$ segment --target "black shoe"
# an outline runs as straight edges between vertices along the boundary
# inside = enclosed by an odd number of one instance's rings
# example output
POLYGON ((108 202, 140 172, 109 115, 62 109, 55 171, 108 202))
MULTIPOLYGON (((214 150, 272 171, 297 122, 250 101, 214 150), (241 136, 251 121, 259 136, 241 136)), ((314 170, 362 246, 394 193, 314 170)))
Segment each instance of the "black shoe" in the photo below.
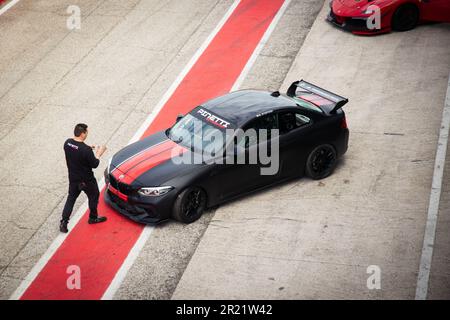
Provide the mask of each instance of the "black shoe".
POLYGON ((68 222, 66 221, 61 221, 60 226, 60 232, 64 233, 68 233, 68 229, 67 226, 68 222))
POLYGON ((91 224, 101 223, 106 221, 108 219, 105 217, 98 217, 94 218, 89 218, 88 223, 91 224))

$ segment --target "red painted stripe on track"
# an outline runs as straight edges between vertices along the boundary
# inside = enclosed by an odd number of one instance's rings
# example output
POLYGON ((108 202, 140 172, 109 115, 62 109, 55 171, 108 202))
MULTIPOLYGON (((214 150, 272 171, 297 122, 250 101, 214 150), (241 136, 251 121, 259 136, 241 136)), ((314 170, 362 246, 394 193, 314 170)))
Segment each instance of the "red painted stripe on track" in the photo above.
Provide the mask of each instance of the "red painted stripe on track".
POLYGON ((164 111, 160 112, 144 134, 146 136, 166 128, 174 122, 178 114, 188 111, 203 102, 215 97, 229 92, 254 50, 256 46, 284 1, 278 0, 249 0, 241 2, 220 32, 215 37, 203 54, 201 60, 196 63, 164 107, 164 111))
MULTIPOLYGON (((103 202, 103 189, 99 204, 99 212, 109 218, 107 223, 95 225, 87 225, 88 212, 84 215, 23 294, 21 299, 100 299, 105 292, 143 230, 143 226, 132 222, 116 213, 103 202), (66 272, 69 265, 78 265, 81 271, 81 290, 68 290, 66 283, 69 276, 66 272)), ((171 97, 146 131, 144 137, 173 124, 178 113, 185 113, 204 101, 229 91, 236 80, 276 14, 285 0, 242 0, 224 25, 185 77, 171 97)))

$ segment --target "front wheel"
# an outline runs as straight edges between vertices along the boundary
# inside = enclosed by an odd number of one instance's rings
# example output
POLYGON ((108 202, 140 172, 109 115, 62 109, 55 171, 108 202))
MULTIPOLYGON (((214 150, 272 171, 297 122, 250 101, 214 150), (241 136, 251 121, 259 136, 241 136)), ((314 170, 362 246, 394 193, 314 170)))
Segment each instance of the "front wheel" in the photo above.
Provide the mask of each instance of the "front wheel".
POLYGON ((191 223, 195 221, 200 218, 204 211, 206 207, 206 194, 201 188, 195 187, 189 187, 182 191, 178 196, 175 202, 173 212, 173 218, 183 223, 191 223))
POLYGON ((323 144, 318 146, 312 150, 307 159, 306 166, 306 175, 311 178, 316 180, 325 178, 330 175, 333 171, 336 165, 337 156, 335 150, 332 145, 327 144, 323 144))
POLYGON ((411 4, 407 4, 399 7, 395 12, 393 16, 392 23, 392 28, 397 31, 408 31, 414 29, 417 25, 419 21, 419 10, 415 5, 411 4))

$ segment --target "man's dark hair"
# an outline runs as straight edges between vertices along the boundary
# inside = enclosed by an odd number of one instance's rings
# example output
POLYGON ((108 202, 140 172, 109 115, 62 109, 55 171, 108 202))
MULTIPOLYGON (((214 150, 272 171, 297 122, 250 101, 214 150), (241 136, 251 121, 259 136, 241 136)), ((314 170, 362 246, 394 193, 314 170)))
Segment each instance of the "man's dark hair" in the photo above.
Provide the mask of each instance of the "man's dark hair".
POLYGON ((74 133, 75 137, 79 137, 82 133, 86 133, 87 131, 88 126, 87 125, 83 123, 80 123, 76 125, 74 129, 74 133))

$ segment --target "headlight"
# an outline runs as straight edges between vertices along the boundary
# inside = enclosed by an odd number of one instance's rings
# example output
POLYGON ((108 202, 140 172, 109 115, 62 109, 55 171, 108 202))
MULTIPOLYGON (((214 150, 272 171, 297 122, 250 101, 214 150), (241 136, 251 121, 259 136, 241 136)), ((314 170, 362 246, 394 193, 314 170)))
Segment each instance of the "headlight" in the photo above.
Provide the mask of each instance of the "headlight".
POLYGON ((165 194, 171 190, 175 188, 171 186, 164 186, 162 187, 144 187, 139 189, 138 192, 140 194, 144 196, 151 196, 155 197, 160 196, 165 194))

